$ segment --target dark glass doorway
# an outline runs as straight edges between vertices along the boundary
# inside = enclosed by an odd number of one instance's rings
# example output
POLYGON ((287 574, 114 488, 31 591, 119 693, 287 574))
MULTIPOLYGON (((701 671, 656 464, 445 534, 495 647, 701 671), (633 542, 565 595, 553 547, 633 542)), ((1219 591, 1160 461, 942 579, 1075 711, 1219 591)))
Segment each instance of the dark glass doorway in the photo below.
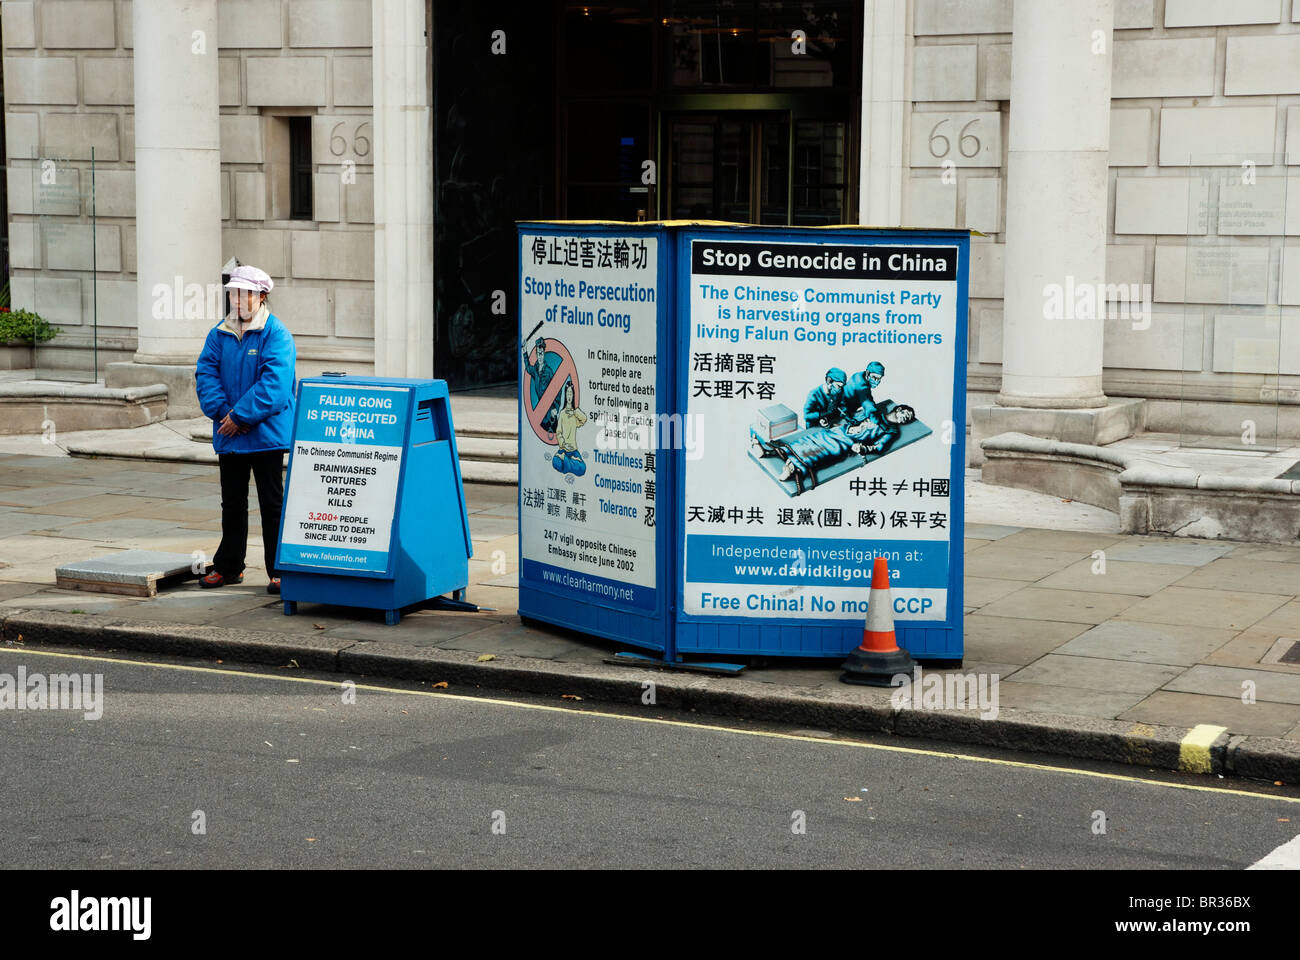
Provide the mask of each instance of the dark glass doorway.
POLYGON ((770 225, 823 225, 847 222, 848 124, 836 121, 794 120, 790 114, 755 111, 732 111, 713 113, 683 113, 666 116, 664 124, 668 163, 666 216, 675 219, 714 219, 770 225))
POLYGON ((776 225, 830 224, 851 220, 856 206, 856 130, 861 104, 862 0, 625 0, 603 5, 556 0, 500 5, 474 0, 431 0, 434 125, 435 373, 457 390, 516 381, 518 358, 516 220, 527 219, 606 219, 711 218, 776 225))

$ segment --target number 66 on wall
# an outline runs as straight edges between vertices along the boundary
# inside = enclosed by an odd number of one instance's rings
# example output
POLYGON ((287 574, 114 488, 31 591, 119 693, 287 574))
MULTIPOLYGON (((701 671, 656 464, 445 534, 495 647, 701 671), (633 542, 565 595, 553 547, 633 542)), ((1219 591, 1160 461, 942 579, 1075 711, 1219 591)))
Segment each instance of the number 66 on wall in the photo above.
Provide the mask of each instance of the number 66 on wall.
POLYGON ((926 112, 912 114, 910 164, 914 167, 940 167, 949 164, 959 167, 999 167, 1002 163, 1001 113, 997 112, 926 112))
POLYGON ((341 115, 316 116, 312 118, 312 156, 319 158, 318 162, 343 163, 350 161, 357 165, 373 164, 372 119, 365 115, 341 115))

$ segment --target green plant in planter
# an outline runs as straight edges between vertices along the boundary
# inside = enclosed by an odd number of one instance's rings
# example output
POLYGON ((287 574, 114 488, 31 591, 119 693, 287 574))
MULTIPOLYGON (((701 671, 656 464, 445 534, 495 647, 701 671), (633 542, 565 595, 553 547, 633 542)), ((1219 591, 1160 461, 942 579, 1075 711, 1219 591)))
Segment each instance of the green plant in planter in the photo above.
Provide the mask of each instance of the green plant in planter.
POLYGON ((0 344, 31 345, 48 341, 55 337, 58 331, 39 315, 28 310, 0 311, 0 344))

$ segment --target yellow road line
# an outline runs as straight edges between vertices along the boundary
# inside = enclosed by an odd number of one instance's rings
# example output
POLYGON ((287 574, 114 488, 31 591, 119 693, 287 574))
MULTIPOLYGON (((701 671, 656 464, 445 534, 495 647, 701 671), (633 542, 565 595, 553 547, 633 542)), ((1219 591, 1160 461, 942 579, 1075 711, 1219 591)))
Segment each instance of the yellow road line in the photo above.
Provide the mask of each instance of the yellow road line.
MULTIPOLYGON (((964 754, 928 749, 805 736, 774 731, 748 730, 725 726, 570 707, 527 703, 506 699, 465 695, 428 690, 412 690, 353 682, 357 690, 403 695, 411 695, 566 714, 572 716, 595 717, 824 745, 961 760, 1044 772, 1067 773, 1088 777, 1184 790, 1225 794, 1299 804, 1300 797, 1289 797, 1209 786, 1175 783, 1077 768, 964 754)), ((229 669, 6 647, 0 647, 0 652, 5 652, 172 670, 275 680, 339 688, 346 680, 331 680, 229 669)))
POLYGON ((1180 743, 1179 770, 1192 773, 1211 773, 1212 769, 1210 747, 1219 736, 1226 732, 1227 728, 1208 724, 1198 724, 1190 730, 1180 743))

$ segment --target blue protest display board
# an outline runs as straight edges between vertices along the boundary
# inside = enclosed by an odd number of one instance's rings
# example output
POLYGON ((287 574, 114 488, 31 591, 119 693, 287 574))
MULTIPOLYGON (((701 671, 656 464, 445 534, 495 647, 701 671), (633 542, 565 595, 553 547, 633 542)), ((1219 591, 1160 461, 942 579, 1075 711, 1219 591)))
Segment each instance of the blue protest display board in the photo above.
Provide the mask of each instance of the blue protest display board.
POLYGON ((520 614, 680 657, 685 654, 842 657, 861 642, 874 557, 888 558, 898 642, 916 658, 954 660, 962 658, 962 613, 965 386, 969 235, 966 231, 755 227, 698 223, 620 224, 521 224, 520 614), (653 562, 629 571, 617 562, 626 550, 653 562), (612 297, 618 321, 603 322, 599 303, 612 297), (653 395, 627 389, 653 382, 653 395))
POLYGON ((670 354, 672 328, 669 236, 662 227, 622 223, 616 227, 591 225, 581 229, 521 226, 519 483, 520 487, 520 614, 654 649, 665 649, 669 588, 668 556, 661 542, 660 505, 671 502, 669 466, 642 437, 665 409, 662 398, 671 397, 671 366, 660 359, 670 354))
POLYGON ((966 338, 969 238, 966 232, 683 228, 677 236, 678 295, 677 406, 701 431, 700 449, 677 458, 681 507, 676 519, 676 554, 682 557, 676 637, 678 651, 842 656, 861 642, 873 560, 882 554, 889 562, 897 641, 915 657, 961 658, 966 338))
POLYGON ((277 559, 286 614, 295 612, 297 601, 308 601, 381 609, 389 623, 397 623, 401 608, 451 592, 459 600, 468 582, 468 559, 473 553, 445 381, 343 376, 328 376, 300 381, 277 559))

